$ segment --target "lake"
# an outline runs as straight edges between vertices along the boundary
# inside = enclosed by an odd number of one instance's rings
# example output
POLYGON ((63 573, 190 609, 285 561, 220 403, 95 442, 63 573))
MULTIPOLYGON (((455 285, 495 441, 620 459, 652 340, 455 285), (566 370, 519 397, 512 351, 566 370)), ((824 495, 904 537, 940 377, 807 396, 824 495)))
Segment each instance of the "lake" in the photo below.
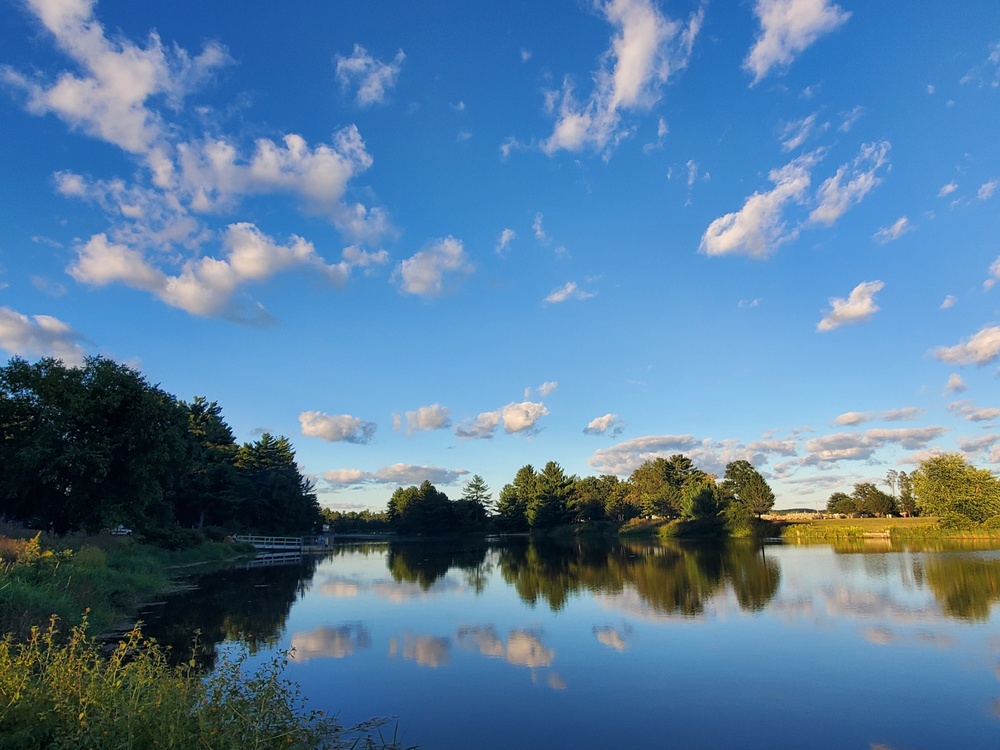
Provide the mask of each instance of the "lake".
POLYGON ((939 544, 923 549, 891 549, 887 541, 838 548, 755 543, 701 544, 513 539, 345 544, 332 548, 330 555, 295 565, 228 571, 203 577, 197 589, 179 594, 145 614, 152 634, 183 651, 196 627, 206 645, 224 649, 245 638, 254 653, 250 663, 293 649, 286 675, 301 685, 311 707, 335 713, 347 725, 375 716, 393 716, 403 742, 430 750, 570 748, 868 748, 874 750, 925 748, 1000 748, 1000 551, 939 544))

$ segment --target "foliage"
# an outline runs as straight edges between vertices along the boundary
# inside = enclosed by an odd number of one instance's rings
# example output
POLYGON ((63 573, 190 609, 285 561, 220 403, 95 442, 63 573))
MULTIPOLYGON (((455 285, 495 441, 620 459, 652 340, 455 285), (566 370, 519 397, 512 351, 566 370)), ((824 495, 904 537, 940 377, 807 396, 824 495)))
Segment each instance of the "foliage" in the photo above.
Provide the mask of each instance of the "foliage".
POLYGON ((105 658, 98 643, 87 635, 87 621, 71 629, 64 642, 55 617, 44 631, 35 627, 27 643, 15 644, 9 636, 0 642, 0 748, 24 750, 35 748, 209 748, 216 750, 255 748, 337 749, 357 746, 390 747, 371 737, 379 722, 347 731, 334 720, 307 710, 297 687, 280 676, 286 661, 280 658, 263 665, 255 673, 245 673, 247 652, 224 658, 212 675, 204 679, 196 671, 193 659, 177 667, 170 666, 167 652, 135 628, 105 658))
POLYGON ((527 504, 526 516, 530 529, 545 529, 564 523, 568 520, 568 509, 576 479, 566 476, 561 466, 557 462, 549 461, 537 477, 535 492, 527 504))
POLYGON ((32 365, 16 357, 0 370, 0 495, 0 507, 9 519, 62 534, 84 530, 91 532, 123 525, 175 549, 190 544, 194 538, 178 530, 209 525, 231 530, 281 534, 313 531, 319 522, 319 510, 312 488, 299 472, 289 440, 265 434, 258 441, 238 447, 217 403, 198 397, 189 405, 151 384, 136 370, 100 357, 89 357, 81 367, 67 367, 57 359, 45 358, 32 365))
POLYGON ((723 495, 746 507, 747 512, 759 518, 765 513, 769 512, 775 503, 775 496, 769 485, 760 473, 747 460, 737 460, 727 464, 724 479, 721 487, 723 495))
POLYGON ((375 512, 368 510, 346 512, 323 508, 321 514, 324 526, 332 533, 373 533, 386 532, 391 529, 387 512, 375 512))
POLYGON ((970 466, 961 454, 943 454, 922 461, 918 469, 911 474, 910 480, 917 507, 922 514, 942 517, 942 523, 959 528, 970 523, 983 523, 1000 515, 1000 482, 991 472, 970 466))
POLYGON ((718 514, 722 507, 722 498, 714 482, 709 478, 692 481, 684 488, 681 498, 682 518, 686 520, 695 520, 711 518, 718 514))

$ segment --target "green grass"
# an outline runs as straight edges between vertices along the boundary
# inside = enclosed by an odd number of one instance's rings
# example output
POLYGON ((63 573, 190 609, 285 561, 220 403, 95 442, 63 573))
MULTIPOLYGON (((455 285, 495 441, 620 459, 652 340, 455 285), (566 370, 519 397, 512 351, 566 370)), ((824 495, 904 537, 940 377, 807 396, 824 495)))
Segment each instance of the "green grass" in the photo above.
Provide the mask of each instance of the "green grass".
POLYGON ((980 540, 988 544, 1000 541, 1000 530, 981 526, 971 526, 960 529, 943 527, 935 517, 912 517, 908 518, 844 518, 784 521, 781 530, 781 537, 790 543, 818 543, 851 540, 874 542, 882 538, 894 543, 912 543, 945 541, 980 540))
POLYGON ((300 750, 354 748, 400 748, 394 740, 384 741, 379 733, 380 720, 347 730, 320 712, 308 711, 296 685, 280 677, 286 661, 279 657, 250 673, 246 668, 246 651, 230 658, 224 655, 214 672, 205 679, 195 671, 195 660, 171 667, 166 651, 134 629, 108 653, 103 653, 99 643, 87 635, 87 619, 62 635, 55 617, 46 629, 34 628, 26 642, 16 643, 9 635, 0 641, 0 750, 30 750, 45 748, 71 748, 155 750, 162 748, 228 750, 295 748, 300 750))

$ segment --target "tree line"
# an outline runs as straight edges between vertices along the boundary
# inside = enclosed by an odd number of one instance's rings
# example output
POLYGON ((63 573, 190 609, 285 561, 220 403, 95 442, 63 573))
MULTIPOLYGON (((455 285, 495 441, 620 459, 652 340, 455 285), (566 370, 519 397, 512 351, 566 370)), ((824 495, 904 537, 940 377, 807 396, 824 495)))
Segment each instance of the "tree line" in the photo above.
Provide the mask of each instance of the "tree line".
POLYGON ((69 367, 50 357, 31 364, 16 356, 0 372, 0 516, 59 534, 80 530, 91 532, 123 525, 158 541, 183 537, 177 530, 215 528, 221 532, 302 533, 317 529, 321 516, 314 489, 298 468, 290 440, 266 433, 254 441, 238 445, 218 403, 199 396, 187 403, 147 382, 137 370, 102 357, 89 357, 81 367, 69 367))
POLYGON ((903 471, 888 470, 884 482, 890 492, 886 493, 871 482, 855 484, 852 493, 836 492, 831 495, 827 504, 828 512, 854 516, 920 515, 938 517, 943 526, 953 528, 967 528, 974 525, 1000 527, 1000 480, 989 471, 971 466, 963 455, 957 454, 944 454, 925 459, 910 475, 903 471))
POLYGON ((352 523, 360 530, 374 530, 379 526, 403 533, 445 533, 488 528, 510 533, 547 529, 567 523, 612 521, 623 522, 636 518, 721 522, 733 533, 748 532, 754 518, 758 518, 773 507, 775 495, 762 475, 746 460, 729 462, 722 481, 696 467, 688 457, 680 454, 647 460, 624 481, 613 475, 580 477, 566 474, 560 464, 552 460, 539 470, 530 464, 523 466, 499 492, 496 499, 481 476, 476 475, 464 486, 461 497, 453 500, 427 480, 419 486, 400 487, 390 496, 384 516, 324 512, 327 521, 333 531, 351 530, 352 523))

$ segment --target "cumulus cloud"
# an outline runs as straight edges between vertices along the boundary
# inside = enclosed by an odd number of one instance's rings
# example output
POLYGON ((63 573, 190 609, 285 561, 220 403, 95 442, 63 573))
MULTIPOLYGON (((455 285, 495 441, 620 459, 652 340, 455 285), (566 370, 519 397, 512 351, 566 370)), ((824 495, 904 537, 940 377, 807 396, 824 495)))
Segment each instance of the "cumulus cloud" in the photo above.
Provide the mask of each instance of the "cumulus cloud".
POLYGON ((909 421, 915 419, 923 414, 925 410, 915 407, 902 407, 904 408, 877 412, 847 412, 838 416, 834 420, 835 425, 850 426, 878 420, 885 421, 909 421))
POLYGON ((577 101, 572 83, 567 79, 560 90, 546 93, 546 108, 556 114, 556 123, 552 134, 541 143, 542 150, 550 155, 561 150, 578 151, 590 148, 607 156, 618 142, 631 132, 622 122, 622 112, 648 109, 658 101, 663 87, 673 75, 687 66, 703 17, 702 7, 694 12, 685 23, 667 18, 651 0, 610 0, 597 7, 615 30, 609 47, 602 57, 600 67, 594 74, 594 89, 585 101, 577 101))
POLYGON ((546 296, 543 301, 546 304, 555 304, 571 300, 584 300, 592 298, 598 293, 594 292, 587 292, 579 288, 578 284, 574 281, 570 281, 562 286, 555 289, 546 296))
POLYGON ((942 436, 948 430, 939 426, 929 426, 920 428, 870 429, 862 433, 838 433, 807 440, 804 448, 811 454, 801 463, 805 465, 825 464, 845 460, 869 460, 878 449, 891 445, 898 445, 909 450, 923 449, 932 441, 942 436))
POLYGON ((165 127, 157 113, 147 105, 152 98, 161 99, 173 107, 217 69, 231 61, 225 48, 213 42, 206 44, 201 53, 194 57, 177 46, 165 46, 155 32, 151 32, 144 47, 126 40, 110 41, 102 25, 93 14, 94 2, 87 0, 56 2, 49 0, 27 0, 27 6, 53 36, 57 45, 77 66, 78 73, 65 71, 52 83, 28 77, 9 68, 3 69, 3 76, 8 83, 23 89, 28 95, 28 110, 36 114, 52 113, 73 128, 117 146, 133 154, 147 154, 164 137, 165 127))
POLYGON ((977 198, 984 201, 993 196, 999 182, 995 179, 991 179, 981 185, 977 192, 977 198))
POLYGON ((327 471, 320 476, 323 482, 332 487, 339 487, 373 485, 387 485, 406 486, 419 485, 424 481, 429 481, 435 485, 453 485, 470 473, 464 469, 446 469, 438 467, 398 463, 382 467, 373 473, 357 469, 343 469, 327 471))
POLYGON ((623 431, 625 424, 621 418, 611 412, 590 421, 583 432, 589 435, 607 435, 613 438, 619 436, 623 431))
POLYGON ((519 433, 531 436, 539 432, 538 421, 550 413, 543 403, 526 400, 519 403, 513 402, 495 411, 481 413, 475 419, 466 421, 458 425, 454 431, 457 436, 464 439, 491 439, 501 423, 505 432, 509 434, 519 433))
POLYGON ((463 278, 473 272, 474 266, 470 263, 462 241, 450 236, 437 240, 400 263, 394 276, 404 293, 427 297, 441 296, 446 290, 446 282, 451 278, 463 278))
POLYGON ((538 393, 544 397, 549 395, 557 390, 559 385, 557 381, 548 381, 541 384, 538 388, 538 393))
POLYGON ((329 415, 316 411, 307 411, 299 414, 302 435, 309 437, 317 437, 330 442, 345 442, 359 444, 367 444, 373 439, 377 428, 377 424, 349 415, 329 415))
POLYGON ((450 410, 436 403, 429 406, 421 407, 416 410, 406 412, 407 432, 411 435, 417 431, 431 431, 451 427, 451 422, 449 416, 450 410))
POLYGON ((996 451, 997 446, 1000 446, 1000 435, 992 433, 976 437, 971 437, 965 436, 956 438, 956 443, 961 451, 970 456, 975 456, 989 450, 990 454, 989 460, 994 463, 997 459, 992 456, 996 451))
POLYGON ((967 388, 966 384, 959 374, 953 372, 949 377, 945 389, 945 393, 959 393, 964 392, 967 388))
POLYGON ((0 306, 0 347, 11 354, 28 358, 41 357, 52 357, 63 360, 67 365, 73 366, 82 364, 86 353, 81 343, 86 341, 85 337, 57 318, 46 315, 26 316, 6 306, 0 306))
POLYGON ((882 179, 876 175, 878 171, 887 165, 890 145, 887 141, 863 145, 860 152, 852 163, 843 165, 837 170, 836 174, 823 182, 817 192, 819 204, 809 215, 809 222, 830 226, 852 206, 860 202, 882 179))
POLYGON ((350 89, 354 91, 355 100, 358 105, 363 107, 383 103, 389 90, 395 87, 405 56, 404 52, 400 49, 393 60, 387 63, 374 58, 362 46, 355 44, 352 55, 348 57, 336 55, 336 76, 345 90, 350 89))
POLYGON ((944 197, 953 193, 957 190, 959 186, 955 181, 951 181, 940 188, 938 192, 938 197, 944 197))
POLYGON ((937 347, 931 354, 938 360, 954 364, 965 365, 975 364, 979 366, 984 366, 996 360, 1000 355, 1000 326, 989 326, 983 328, 967 340, 950 347, 937 347))
POLYGON ((880 280, 870 282, 863 282, 854 288, 848 298, 831 298, 829 302, 832 308, 829 312, 817 325, 817 332, 825 332, 833 330, 841 325, 865 322, 880 309, 874 302, 874 295, 885 286, 880 280))
POLYGON ((490 439, 494 436, 499 425, 501 414, 499 410, 495 411, 481 413, 475 418, 464 422, 456 426, 455 433, 459 438, 468 439, 490 439))
POLYGON ((1000 408, 992 407, 978 407, 971 401, 965 400, 950 403, 947 408, 949 412, 961 417, 966 421, 975 422, 984 422, 993 420, 1000 416, 1000 408))
POLYGON ((515 231, 509 228, 505 228, 501 233, 499 237, 495 248, 495 252, 502 257, 506 254, 512 241, 518 236, 515 231))
POLYGON ((233 297, 246 284, 265 280, 281 272, 294 268, 304 269, 340 288, 346 282, 351 266, 347 261, 329 265, 317 254, 313 244, 294 235, 288 245, 281 245, 247 222, 228 226, 223 239, 224 258, 203 257, 186 261, 177 275, 169 275, 155 267, 138 251, 125 245, 112 243, 105 234, 94 235, 86 244, 77 249, 77 258, 66 271, 79 282, 95 286, 104 286, 115 283, 150 292, 167 304, 200 316, 216 316, 252 322, 266 317, 259 305, 253 305, 251 315, 233 297))
POLYGON ((777 66, 786 67, 791 64, 795 57, 811 45, 820 37, 837 29, 849 19, 851 14, 828 0, 757 0, 754 10, 760 24, 760 30, 755 43, 744 62, 744 68, 754 76, 754 83, 758 82, 777 66))
POLYGON ((670 435, 646 436, 632 439, 611 447, 597 450, 589 461, 589 465, 602 473, 615 474, 621 476, 628 475, 646 461, 661 457, 667 457, 676 453, 690 453, 692 449, 701 445, 701 441, 689 434, 684 435, 670 435))
POLYGON ((913 226, 906 216, 898 218, 892 225, 878 229, 874 235, 874 239, 882 245, 897 239, 907 232, 912 231, 913 226))
POLYGON ((785 223, 784 211, 789 203, 801 203, 807 195, 811 182, 810 170, 818 157, 815 153, 801 156, 784 166, 769 173, 769 179, 775 186, 772 190, 762 193, 756 192, 746 200, 743 207, 738 211, 727 214, 711 222, 701 240, 699 251, 708 255, 744 254, 757 259, 767 258, 782 244, 798 236, 798 228, 789 229, 785 223))

